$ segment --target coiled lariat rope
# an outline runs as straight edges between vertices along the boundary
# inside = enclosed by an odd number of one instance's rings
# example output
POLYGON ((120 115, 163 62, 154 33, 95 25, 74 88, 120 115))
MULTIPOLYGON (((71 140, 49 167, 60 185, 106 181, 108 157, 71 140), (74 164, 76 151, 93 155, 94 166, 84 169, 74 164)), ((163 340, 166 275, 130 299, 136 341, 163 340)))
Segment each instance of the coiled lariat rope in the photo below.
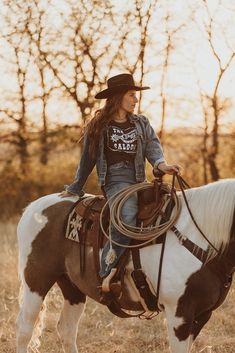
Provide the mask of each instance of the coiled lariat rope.
MULTIPOLYGON (((153 184, 154 183, 144 182, 142 183, 134 184, 115 194, 107 201, 102 209, 100 216, 100 226, 105 236, 109 239, 110 243, 110 248, 112 248, 112 244, 116 244, 120 247, 127 248, 135 248, 140 246, 140 244, 136 244, 126 245, 119 243, 115 241, 111 238, 111 224, 122 234, 131 239, 138 240, 142 240, 141 245, 147 244, 151 242, 155 239, 169 230, 175 222, 178 217, 181 210, 181 203, 178 197, 174 188, 174 183, 171 185, 163 182, 161 188, 162 192, 169 195, 169 189, 171 189, 171 197, 166 201, 166 205, 173 200, 175 205, 171 216, 169 220, 164 222, 162 220, 160 224, 151 225, 150 227, 145 227, 131 226, 127 224, 122 221, 121 214, 122 208, 127 199, 139 191, 155 187, 153 184), (107 234, 103 226, 103 218, 104 212, 109 203, 111 204, 110 209, 110 217, 109 234, 107 234)), ((159 213, 160 217, 161 215, 160 211, 159 213)))

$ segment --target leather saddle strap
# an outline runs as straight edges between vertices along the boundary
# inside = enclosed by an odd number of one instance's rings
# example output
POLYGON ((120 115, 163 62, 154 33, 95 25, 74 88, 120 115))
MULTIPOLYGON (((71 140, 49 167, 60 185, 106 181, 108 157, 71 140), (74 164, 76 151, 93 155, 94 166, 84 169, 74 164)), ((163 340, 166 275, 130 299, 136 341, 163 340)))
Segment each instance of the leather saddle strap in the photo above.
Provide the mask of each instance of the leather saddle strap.
POLYGON ((103 234, 101 229, 100 226, 98 232, 97 236, 93 241, 93 255, 95 268, 98 280, 100 281, 100 275, 99 277, 100 267, 100 250, 102 247, 103 238, 103 234))
POLYGON ((132 248, 132 256, 134 268, 134 270, 131 274, 133 280, 141 298, 143 298, 140 300, 145 302, 141 303, 144 309, 147 308, 151 311, 158 312, 160 312, 159 311, 156 300, 156 296, 150 288, 150 284, 148 282, 146 274, 143 271, 141 267, 141 262, 140 257, 139 248, 132 248))
POLYGON ((118 303, 114 300, 108 305, 107 304, 108 309, 115 315, 121 318, 128 318, 139 317, 139 318, 145 313, 143 312, 136 314, 129 314, 123 310, 122 309, 118 303))
MULTIPOLYGON (((85 269, 85 251, 86 245, 85 247, 86 241, 85 242, 86 232, 86 221, 85 221, 82 229, 80 243, 80 267, 81 275, 84 273, 85 269)), ((98 198, 95 197, 88 206, 87 206, 83 215, 83 219, 86 220, 87 217, 88 219, 88 216, 91 212, 91 207, 97 202, 98 198)))
POLYGON ((196 257, 200 261, 204 264, 206 263, 208 259, 209 251, 203 249, 197 245, 189 239, 183 236, 181 232, 174 226, 172 226, 171 229, 177 237, 182 245, 196 257))
POLYGON ((136 270, 141 269, 141 265, 140 256, 139 248, 133 248, 131 249, 133 262, 134 268, 136 270))

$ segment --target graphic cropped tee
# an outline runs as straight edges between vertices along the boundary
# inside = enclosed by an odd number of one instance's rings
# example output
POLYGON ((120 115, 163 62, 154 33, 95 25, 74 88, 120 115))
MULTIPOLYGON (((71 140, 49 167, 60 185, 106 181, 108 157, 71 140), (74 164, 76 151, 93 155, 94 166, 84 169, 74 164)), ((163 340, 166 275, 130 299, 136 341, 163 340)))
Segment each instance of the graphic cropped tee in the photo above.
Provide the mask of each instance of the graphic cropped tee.
POLYGON ((135 125, 129 121, 123 123, 119 123, 115 121, 111 121, 107 129, 105 137, 105 153, 108 166, 118 163, 122 161, 129 160, 135 161, 134 160, 136 154, 137 144, 137 131, 135 125))

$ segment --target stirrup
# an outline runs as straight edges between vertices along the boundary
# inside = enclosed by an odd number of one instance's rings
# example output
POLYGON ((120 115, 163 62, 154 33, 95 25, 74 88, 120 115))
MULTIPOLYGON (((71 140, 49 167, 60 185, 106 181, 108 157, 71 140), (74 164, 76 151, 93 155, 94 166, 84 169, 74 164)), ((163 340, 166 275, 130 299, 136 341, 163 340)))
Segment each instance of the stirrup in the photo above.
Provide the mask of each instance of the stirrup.
POLYGON ((101 288, 102 292, 106 293, 110 292, 110 282, 116 273, 117 272, 117 268, 113 268, 107 277, 104 278, 102 284, 101 288))

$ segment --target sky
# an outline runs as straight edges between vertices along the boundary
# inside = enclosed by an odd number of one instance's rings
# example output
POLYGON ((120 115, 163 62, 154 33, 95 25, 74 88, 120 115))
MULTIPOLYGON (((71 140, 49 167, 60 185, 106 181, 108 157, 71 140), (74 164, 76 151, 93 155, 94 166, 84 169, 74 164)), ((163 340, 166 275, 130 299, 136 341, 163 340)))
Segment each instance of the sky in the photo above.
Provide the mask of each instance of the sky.
MULTIPOLYGON (((171 31, 184 24, 185 28, 181 31, 177 32, 173 39, 173 48, 170 54, 170 63, 165 84, 165 92, 167 99, 167 112, 166 125, 167 129, 178 127, 203 127, 203 119, 201 107, 198 102, 199 96, 198 84, 206 95, 212 95, 218 73, 218 63, 208 45, 203 27, 208 20, 205 8, 200 8, 203 0, 158 0, 157 10, 150 23, 149 35, 151 46, 146 55, 146 67, 158 67, 145 74, 145 84, 151 86, 151 90, 143 93, 143 99, 142 112, 151 119, 152 125, 157 129, 160 125, 160 118, 161 110, 159 92, 161 73, 159 68, 162 58, 159 48, 164 48, 165 38, 163 29, 159 30, 159 23, 167 14, 171 19, 168 25, 171 31), (192 10, 196 11, 195 15, 196 23, 190 16, 192 10)), ((235 0, 223 1, 223 9, 219 4, 220 0, 209 0, 208 5, 209 11, 215 19, 213 26, 215 33, 213 40, 214 45, 223 65, 225 65, 231 52, 229 46, 235 50, 235 0)), ((66 98, 61 99, 55 94, 54 98, 50 100, 47 107, 52 123, 58 121, 71 124, 79 120, 75 104, 66 98)), ((222 119, 223 127, 227 124, 234 123, 235 103, 233 96, 235 89, 235 58, 221 82, 219 93, 223 98, 230 98, 231 106, 222 119)), ((6 72, 4 61, 0 60, 0 72, 1 76, 0 91, 12 90, 15 83, 13 77, 6 72)), ((124 0, 113 0, 118 16, 122 16, 122 11, 126 10, 128 6, 132 11, 132 3, 124 0)), ((57 30, 63 30, 61 18, 53 13, 50 20, 57 30)), ((68 8, 65 0, 54 0, 54 5, 65 14, 68 8)), ((28 114, 37 116, 38 102, 31 104, 28 114)), ((120 73, 120 69, 115 69, 111 72, 111 76, 120 73)), ((8 49, 2 46, 0 50, 1 54, 8 49)), ((138 83, 138 74, 134 77, 138 83)), ((147 0, 144 5, 149 5, 147 0)))

